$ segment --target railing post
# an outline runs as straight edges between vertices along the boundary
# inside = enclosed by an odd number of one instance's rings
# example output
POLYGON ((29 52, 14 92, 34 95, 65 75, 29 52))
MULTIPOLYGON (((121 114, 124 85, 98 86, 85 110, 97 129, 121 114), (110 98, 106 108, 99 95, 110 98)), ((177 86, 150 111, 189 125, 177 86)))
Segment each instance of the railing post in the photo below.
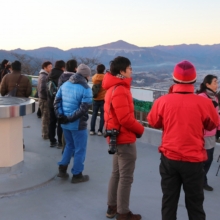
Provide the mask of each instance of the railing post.
POLYGON ((143 124, 143 113, 144 112, 140 111, 140 123, 143 124))

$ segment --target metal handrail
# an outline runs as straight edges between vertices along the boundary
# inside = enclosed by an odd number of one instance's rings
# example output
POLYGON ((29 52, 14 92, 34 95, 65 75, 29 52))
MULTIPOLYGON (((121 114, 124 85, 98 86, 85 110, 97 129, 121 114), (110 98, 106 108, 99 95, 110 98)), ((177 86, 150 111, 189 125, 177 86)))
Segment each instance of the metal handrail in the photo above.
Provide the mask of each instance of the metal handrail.
MULTIPOLYGON (((167 90, 163 90, 151 88, 139 87, 135 86, 131 86, 131 89, 134 90, 142 90, 155 92, 159 92, 159 96, 167 93, 168 92, 167 90)), ((148 123, 149 122, 145 121, 145 117, 144 117, 146 114, 146 112, 139 111, 135 111, 136 117, 136 119, 142 123, 144 125, 148 125, 148 123)), ((38 79, 39 76, 29 75, 28 75, 31 79, 34 78, 34 79, 38 79)), ((37 86, 32 84, 32 88, 36 88, 37 86)), ((135 99, 141 102, 148 102, 146 101, 142 101, 138 99, 135 99)), ((92 82, 89 82, 90 87, 92 87, 92 82)), ((92 113, 92 109, 88 112, 92 113)), ((35 100, 37 100, 39 99, 34 97, 35 100)), ((156 98, 158 98, 157 96, 156 98)))

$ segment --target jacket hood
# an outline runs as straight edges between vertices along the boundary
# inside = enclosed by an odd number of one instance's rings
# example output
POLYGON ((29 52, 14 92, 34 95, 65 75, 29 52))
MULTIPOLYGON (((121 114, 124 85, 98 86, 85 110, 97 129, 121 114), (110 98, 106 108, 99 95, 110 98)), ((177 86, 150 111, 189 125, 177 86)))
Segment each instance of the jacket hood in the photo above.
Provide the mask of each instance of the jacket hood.
POLYGON ((57 68, 53 68, 51 72, 48 76, 49 78, 49 80, 53 80, 58 81, 59 78, 63 72, 62 70, 57 68))
POLYGON ((132 78, 127 78, 121 79, 116 77, 109 73, 106 73, 103 80, 102 85, 102 87, 106 90, 107 90, 111 87, 117 85, 122 85, 126 87, 130 88, 132 80, 132 78))
POLYGON ((39 73, 39 74, 43 73, 48 74, 44 69, 41 69, 39 73))
POLYGON ((76 73, 72 75, 69 79, 70 82, 74 84, 79 84, 83 86, 85 88, 89 88, 88 83, 85 77, 84 77, 80 74, 78 73, 76 73))
POLYGON ((97 84, 102 83, 104 76, 104 74, 100 74, 96 73, 97 74, 93 75, 92 79, 92 83, 95 84, 97 84))
POLYGON ((94 79, 92 80, 101 81, 102 81, 104 76, 104 74, 100 74, 96 73, 92 78, 94 79))

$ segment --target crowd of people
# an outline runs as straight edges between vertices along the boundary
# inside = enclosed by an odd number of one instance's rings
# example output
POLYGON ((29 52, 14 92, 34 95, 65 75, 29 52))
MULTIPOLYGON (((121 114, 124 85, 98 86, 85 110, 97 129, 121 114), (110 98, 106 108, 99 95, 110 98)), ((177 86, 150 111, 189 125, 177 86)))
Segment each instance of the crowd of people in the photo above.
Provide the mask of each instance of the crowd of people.
MULTIPOLYGON (((131 92, 132 72, 131 62, 128 58, 119 56, 110 62, 110 69, 105 72, 105 67, 102 63, 97 66, 97 72, 92 78, 94 89, 88 85, 92 70, 85 64, 78 65, 75 59, 65 62, 61 60, 56 61, 54 69, 50 61, 44 62, 39 73, 37 92, 39 103, 38 115, 42 121, 42 138, 50 141, 50 147, 63 148, 62 157, 58 164, 58 177, 65 179, 69 177, 67 169, 73 157, 72 175, 71 183, 79 183, 89 181, 89 176, 83 174, 86 154, 88 136, 87 125, 89 108, 93 108, 89 134, 94 135, 105 136, 109 145, 109 153, 113 155, 112 171, 108 187, 108 193, 106 217, 121 220, 141 220, 141 215, 132 213, 129 208, 130 193, 137 156, 136 149, 136 139, 141 137, 145 131, 143 125, 135 119, 133 100, 131 92), (99 126, 96 131, 96 121, 98 114, 100 115, 99 126)), ((160 171, 162 194, 162 220, 175 220, 182 185, 185 193, 185 202, 189 220, 205 220, 206 216, 203 208, 204 190, 213 191, 212 187, 208 184, 207 174, 212 163, 216 139, 220 137, 220 127, 219 104, 217 95, 218 85, 217 76, 207 74, 196 93, 194 86, 197 75, 194 65, 188 61, 182 61, 174 66, 173 77, 174 84, 170 88, 168 94, 157 99, 147 117, 150 126, 162 130, 163 134, 159 151, 161 155, 160 171)), ((8 95, 16 86, 16 97, 29 97, 31 93, 31 85, 29 79, 21 73, 21 64, 18 60, 11 63, 4 59, 1 66, 1 86, 0 91, 2 96, 8 95)))

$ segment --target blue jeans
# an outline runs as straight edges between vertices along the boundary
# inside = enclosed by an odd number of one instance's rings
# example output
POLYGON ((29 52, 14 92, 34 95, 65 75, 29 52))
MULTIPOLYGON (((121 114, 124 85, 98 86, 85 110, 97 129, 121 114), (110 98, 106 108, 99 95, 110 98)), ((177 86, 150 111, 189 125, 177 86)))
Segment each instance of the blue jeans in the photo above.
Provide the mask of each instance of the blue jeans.
POLYGON ((69 165, 71 158, 74 157, 73 166, 71 170, 72 174, 75 175, 79 174, 80 173, 84 170, 84 163, 86 155, 87 142, 88 134, 87 129, 83 130, 71 130, 63 129, 63 131, 66 143, 64 152, 63 153, 62 158, 60 162, 58 162, 58 165, 69 165))
POLYGON ((96 120, 98 113, 99 109, 100 111, 100 120, 99 127, 98 131, 102 132, 104 124, 104 100, 99 100, 97 101, 93 100, 93 112, 91 122, 91 127, 90 131, 94 131, 95 133, 95 128, 96 120))

